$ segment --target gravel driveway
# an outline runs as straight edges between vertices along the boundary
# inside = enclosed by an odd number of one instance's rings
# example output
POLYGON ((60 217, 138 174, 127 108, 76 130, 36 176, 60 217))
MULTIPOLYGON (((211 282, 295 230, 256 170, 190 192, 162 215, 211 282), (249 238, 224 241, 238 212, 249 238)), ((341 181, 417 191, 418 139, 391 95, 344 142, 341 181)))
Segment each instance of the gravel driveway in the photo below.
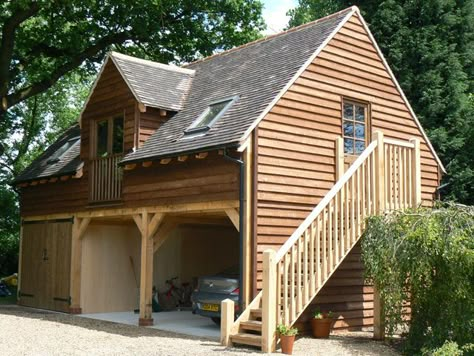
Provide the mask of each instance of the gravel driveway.
MULTIPOLYGON (((233 348, 226 348, 213 341, 169 333, 157 330, 83 318, 70 315, 36 310, 14 306, 0 306, 0 354, 5 355, 207 355, 262 355, 255 349, 233 348)), ((372 341, 368 333, 351 333, 351 336, 333 336, 328 340, 319 340, 303 337, 296 341, 293 355, 398 355, 393 349, 379 342, 372 341)))

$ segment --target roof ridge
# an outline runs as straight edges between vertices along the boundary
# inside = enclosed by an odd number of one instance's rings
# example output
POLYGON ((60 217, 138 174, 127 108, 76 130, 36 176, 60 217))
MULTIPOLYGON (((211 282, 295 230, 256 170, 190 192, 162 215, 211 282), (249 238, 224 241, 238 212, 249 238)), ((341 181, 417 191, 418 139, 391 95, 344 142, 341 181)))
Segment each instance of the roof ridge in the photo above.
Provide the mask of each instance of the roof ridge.
POLYGON ((327 20, 331 18, 336 17, 346 12, 353 11, 358 11, 358 6, 352 6, 337 12, 301 25, 294 27, 288 29, 275 34, 269 35, 263 37, 258 39, 224 51, 208 56, 204 58, 193 61, 182 66, 183 69, 188 66, 206 61, 215 57, 221 56, 247 47, 258 43, 262 42, 300 30, 304 28, 309 27, 319 22, 327 20))
POLYGON ((148 60, 128 55, 124 54, 114 51, 110 51, 109 54, 112 58, 113 57, 126 60, 138 63, 144 64, 163 69, 185 74, 194 75, 195 70, 176 66, 162 63, 150 60, 148 60))

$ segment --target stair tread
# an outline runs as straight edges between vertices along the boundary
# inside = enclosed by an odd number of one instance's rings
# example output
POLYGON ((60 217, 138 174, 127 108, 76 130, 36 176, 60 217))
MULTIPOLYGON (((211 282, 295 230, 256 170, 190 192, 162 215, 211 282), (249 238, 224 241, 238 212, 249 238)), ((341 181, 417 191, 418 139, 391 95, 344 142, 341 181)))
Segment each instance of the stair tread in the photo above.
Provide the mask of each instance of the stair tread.
POLYGON ((241 328, 245 330, 249 330, 260 331, 262 330, 262 322, 257 320, 248 320, 240 323, 241 328))
POLYGON ((261 339, 262 339, 261 335, 252 334, 244 333, 239 333, 237 334, 231 335, 230 338, 233 343, 237 343, 247 345, 260 347, 261 345, 261 339))
POLYGON ((251 309, 251 313, 255 315, 260 316, 262 315, 262 309, 260 308, 254 308, 256 309, 251 309))

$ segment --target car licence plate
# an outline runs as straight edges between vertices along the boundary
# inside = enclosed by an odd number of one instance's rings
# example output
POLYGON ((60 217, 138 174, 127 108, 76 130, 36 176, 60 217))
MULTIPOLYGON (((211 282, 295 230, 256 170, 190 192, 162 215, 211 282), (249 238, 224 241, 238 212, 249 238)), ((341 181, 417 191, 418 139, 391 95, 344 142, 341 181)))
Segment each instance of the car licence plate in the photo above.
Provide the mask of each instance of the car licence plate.
POLYGON ((206 311, 210 311, 217 312, 219 309, 219 305, 217 304, 202 304, 202 309, 206 311))

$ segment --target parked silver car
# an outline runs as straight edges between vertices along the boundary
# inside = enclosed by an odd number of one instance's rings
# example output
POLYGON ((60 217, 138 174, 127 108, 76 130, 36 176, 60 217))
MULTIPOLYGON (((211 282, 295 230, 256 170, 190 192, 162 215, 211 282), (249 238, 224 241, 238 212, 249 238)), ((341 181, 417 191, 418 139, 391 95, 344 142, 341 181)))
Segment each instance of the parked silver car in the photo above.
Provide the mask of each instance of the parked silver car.
POLYGON ((204 276, 199 278, 197 287, 192 294, 191 298, 192 302, 192 310, 193 314, 198 314, 206 317, 210 317, 216 324, 220 325, 221 313, 221 302, 226 299, 230 299, 234 301, 235 305, 235 313, 238 314, 239 284, 239 272, 238 267, 234 267, 215 275, 209 276, 204 276))

